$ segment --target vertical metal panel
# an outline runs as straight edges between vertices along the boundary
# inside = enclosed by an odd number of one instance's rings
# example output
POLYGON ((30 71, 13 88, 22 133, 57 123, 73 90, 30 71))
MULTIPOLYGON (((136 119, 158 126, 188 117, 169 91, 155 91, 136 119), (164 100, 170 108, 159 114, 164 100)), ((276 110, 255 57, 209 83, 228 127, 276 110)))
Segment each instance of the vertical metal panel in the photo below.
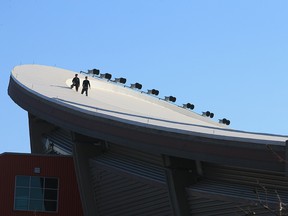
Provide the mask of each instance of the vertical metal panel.
POLYGON ((137 160, 126 157, 126 156, 109 153, 91 160, 91 170, 94 189, 99 215, 104 216, 120 216, 118 215, 133 216, 145 216, 149 215, 166 216, 173 215, 168 191, 165 178, 165 173, 163 168, 159 167, 137 160))

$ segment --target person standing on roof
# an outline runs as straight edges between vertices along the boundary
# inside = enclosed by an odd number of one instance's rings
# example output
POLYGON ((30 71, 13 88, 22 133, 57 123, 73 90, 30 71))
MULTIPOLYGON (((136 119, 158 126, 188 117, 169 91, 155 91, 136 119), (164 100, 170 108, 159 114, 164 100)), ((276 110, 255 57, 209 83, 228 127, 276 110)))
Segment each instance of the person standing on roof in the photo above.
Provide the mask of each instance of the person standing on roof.
POLYGON ((80 85, 80 79, 78 78, 78 74, 75 74, 75 76, 72 80, 72 81, 71 89, 75 86, 77 93, 78 91, 78 89, 80 85))
POLYGON ((86 76, 84 81, 83 79, 82 88, 81 94, 83 94, 85 91, 87 97, 88 95, 88 87, 91 88, 90 83, 87 76, 86 76))

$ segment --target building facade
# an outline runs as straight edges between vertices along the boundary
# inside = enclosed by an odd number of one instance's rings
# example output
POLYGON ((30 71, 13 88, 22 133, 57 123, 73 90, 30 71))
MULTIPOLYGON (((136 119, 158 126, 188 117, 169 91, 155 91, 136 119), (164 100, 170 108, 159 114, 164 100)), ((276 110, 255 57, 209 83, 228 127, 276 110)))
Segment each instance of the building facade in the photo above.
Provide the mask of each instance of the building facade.
POLYGON ((2 172, 0 179, 1 184, 0 193, 1 206, 0 211, 0 215, 22 216, 39 215, 43 216, 50 215, 57 215, 61 216, 68 215, 79 216, 83 215, 83 211, 74 168, 73 158, 69 156, 41 155, 8 153, 0 154, 0 168, 2 172))
POLYGON ((168 215, 183 216, 194 215, 198 216, 231 215, 287 215, 286 205, 288 201, 288 147, 285 136, 253 133, 233 130, 220 123, 212 121, 209 117, 195 113, 183 106, 178 106, 174 103, 151 95, 147 92, 135 90, 133 85, 129 87, 117 83, 100 75, 90 74, 80 75, 80 80, 88 75, 92 86, 88 98, 70 89, 71 81, 75 72, 48 66, 32 65, 17 66, 12 72, 8 90, 10 97, 21 107, 28 112, 29 121, 31 152, 37 154, 65 155, 72 156, 84 215, 89 216, 168 215))

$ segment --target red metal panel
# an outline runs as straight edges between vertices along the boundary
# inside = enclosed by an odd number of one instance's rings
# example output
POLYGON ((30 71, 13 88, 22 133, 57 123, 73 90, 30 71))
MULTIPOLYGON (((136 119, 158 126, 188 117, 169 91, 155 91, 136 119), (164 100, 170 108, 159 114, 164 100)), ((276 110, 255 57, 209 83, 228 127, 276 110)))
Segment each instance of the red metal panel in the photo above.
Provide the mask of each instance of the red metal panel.
POLYGON ((19 216, 33 215, 49 216, 53 215, 58 216, 81 216, 83 213, 74 167, 73 158, 65 156, 29 155, 31 154, 15 154, 5 153, 0 156, 0 168, 1 172, 0 179, 0 198, 1 202, 0 209, 0 215, 19 216), (15 178, 16 175, 38 176, 49 177, 55 177, 59 179, 59 191, 58 212, 53 214, 41 212, 15 211, 13 210, 14 202, 15 178), (34 168, 40 168, 40 174, 34 173, 34 168))

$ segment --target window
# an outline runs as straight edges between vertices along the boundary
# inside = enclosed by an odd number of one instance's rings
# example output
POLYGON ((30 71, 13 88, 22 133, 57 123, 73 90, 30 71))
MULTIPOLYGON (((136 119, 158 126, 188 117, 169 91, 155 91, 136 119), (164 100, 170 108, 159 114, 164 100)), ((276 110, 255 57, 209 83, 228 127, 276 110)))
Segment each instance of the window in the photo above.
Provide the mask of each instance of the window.
POLYGON ((53 178, 33 176, 16 176, 16 180, 14 202, 14 209, 17 210, 33 211, 50 212, 56 212, 58 204, 58 194, 59 184, 57 178, 53 178))

